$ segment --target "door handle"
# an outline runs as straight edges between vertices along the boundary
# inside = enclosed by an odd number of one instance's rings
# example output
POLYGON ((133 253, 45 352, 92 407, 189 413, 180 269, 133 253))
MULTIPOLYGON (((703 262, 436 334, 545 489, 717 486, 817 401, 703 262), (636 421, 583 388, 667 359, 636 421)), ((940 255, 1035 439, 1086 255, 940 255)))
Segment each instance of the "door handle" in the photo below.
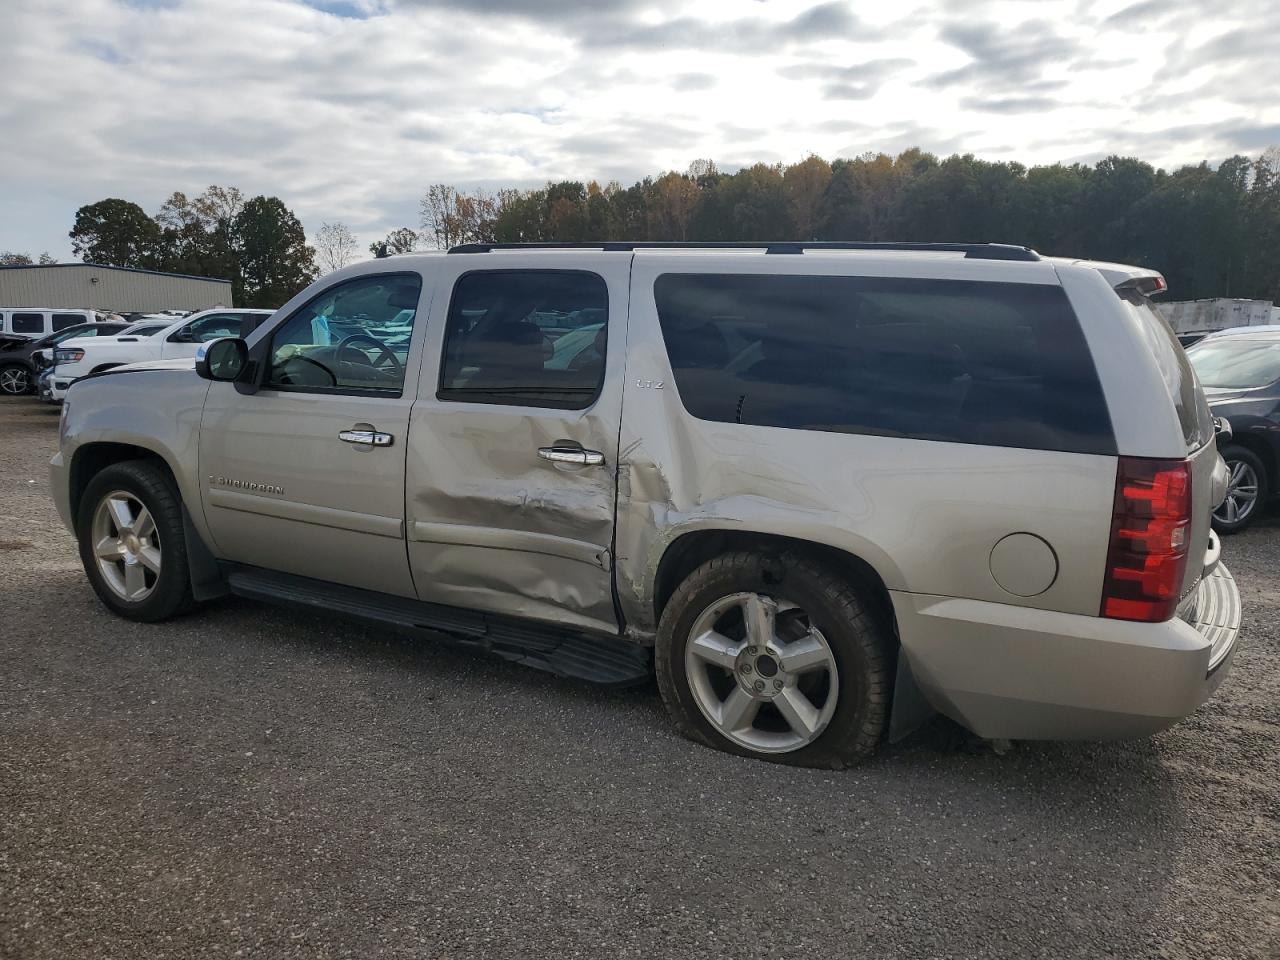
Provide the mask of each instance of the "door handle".
POLYGON ((542 447, 538 449, 538 456, 543 459, 555 463, 559 463, 586 466, 599 466, 604 464, 605 460, 604 456, 601 452, 582 448, 580 444, 558 443, 549 447, 542 447))
POLYGON ((394 437, 390 434, 371 430, 342 430, 337 437, 344 442, 355 444, 378 447, 387 447, 392 445, 394 437))

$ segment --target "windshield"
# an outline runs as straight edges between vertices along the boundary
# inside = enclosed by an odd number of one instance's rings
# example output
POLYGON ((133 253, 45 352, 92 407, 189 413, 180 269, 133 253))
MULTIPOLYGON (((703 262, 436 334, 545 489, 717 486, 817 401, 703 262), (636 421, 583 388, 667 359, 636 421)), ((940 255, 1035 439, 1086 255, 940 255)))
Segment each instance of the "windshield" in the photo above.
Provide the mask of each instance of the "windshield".
POLYGON ((1202 384, 1207 388, 1230 389, 1247 389, 1265 386, 1280 379, 1280 339, 1264 339, 1242 338, 1204 341, 1187 353, 1202 384))

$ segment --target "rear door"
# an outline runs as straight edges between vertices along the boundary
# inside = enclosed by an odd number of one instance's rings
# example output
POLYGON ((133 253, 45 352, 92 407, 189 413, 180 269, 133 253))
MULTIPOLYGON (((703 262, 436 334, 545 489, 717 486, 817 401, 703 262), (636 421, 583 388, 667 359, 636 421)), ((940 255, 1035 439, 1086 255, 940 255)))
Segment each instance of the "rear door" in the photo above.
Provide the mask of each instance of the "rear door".
POLYGON ((612 591, 612 549, 630 262, 630 253, 543 253, 459 254, 446 258, 430 320, 426 362, 409 429, 406 493, 408 552, 418 596, 423 600, 610 631, 618 630, 612 591))

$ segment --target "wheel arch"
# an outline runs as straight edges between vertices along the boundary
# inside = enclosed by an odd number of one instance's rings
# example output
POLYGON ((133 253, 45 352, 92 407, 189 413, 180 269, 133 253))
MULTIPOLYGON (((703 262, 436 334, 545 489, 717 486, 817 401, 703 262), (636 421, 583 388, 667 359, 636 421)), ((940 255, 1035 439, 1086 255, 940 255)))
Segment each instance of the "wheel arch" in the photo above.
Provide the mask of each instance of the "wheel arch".
POLYGON ((869 599, 875 613, 891 632, 895 645, 898 641, 895 617, 889 591, 884 579, 872 564, 854 553, 828 544, 776 534, 721 528, 709 528, 684 533, 668 544, 658 564, 654 580, 653 607, 654 623, 658 622, 667 603, 682 581, 706 561, 724 553, 744 550, 774 556, 790 552, 804 553, 832 569, 869 599))
POLYGON ((869 603, 872 613, 881 623, 891 644, 893 687, 889 705, 888 741, 897 742, 912 732, 934 715, 935 709, 920 689, 907 658, 903 653, 896 614, 885 578, 874 565, 856 553, 827 543, 777 534, 710 527, 685 533, 670 542, 663 553, 654 578, 653 611, 655 622, 659 621, 666 605, 683 580, 705 562, 724 553, 744 550, 774 556, 790 553, 800 553, 826 566, 856 589, 869 603))
POLYGON ((144 460, 153 462, 163 469, 177 488, 176 474, 171 464, 157 451, 132 443, 100 441, 83 444, 76 449, 71 460, 69 475, 69 503, 72 522, 78 525, 81 502, 85 491, 92 478, 106 468, 117 463, 135 460, 144 460))

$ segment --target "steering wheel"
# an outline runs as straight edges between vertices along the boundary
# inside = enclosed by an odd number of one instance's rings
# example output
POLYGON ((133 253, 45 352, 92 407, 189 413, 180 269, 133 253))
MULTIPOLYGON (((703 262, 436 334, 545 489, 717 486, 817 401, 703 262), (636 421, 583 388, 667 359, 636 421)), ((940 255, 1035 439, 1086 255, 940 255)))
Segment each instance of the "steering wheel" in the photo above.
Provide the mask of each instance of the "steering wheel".
POLYGON ((403 366, 397 356, 383 343, 370 335, 362 333, 357 333, 346 336, 338 345, 335 352, 335 357, 338 362, 343 362, 344 356, 344 351, 351 350, 359 356, 359 361, 365 365, 378 368, 385 359, 389 358, 393 367, 398 370, 403 366), (375 361, 370 361, 366 354, 354 350, 350 345, 355 341, 366 341, 375 346, 380 352, 375 361))
MULTIPOLYGON (((336 387, 338 383, 336 375, 324 364, 302 354, 294 354, 286 359, 283 363, 275 365, 276 370, 293 360, 309 364, 320 369, 331 381, 330 386, 336 387)), ((292 385, 297 382, 285 372, 279 382, 292 385)))

